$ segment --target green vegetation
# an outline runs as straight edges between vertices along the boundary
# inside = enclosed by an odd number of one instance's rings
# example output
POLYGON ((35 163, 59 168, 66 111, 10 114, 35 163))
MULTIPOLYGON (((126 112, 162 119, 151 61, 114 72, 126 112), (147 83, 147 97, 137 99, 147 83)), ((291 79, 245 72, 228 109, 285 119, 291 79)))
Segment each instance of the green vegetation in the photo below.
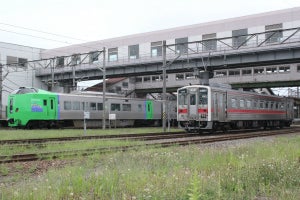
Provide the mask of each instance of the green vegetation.
POLYGON ((40 145, 39 144, 35 145, 30 145, 26 146, 20 145, 1 145, 0 148, 0 155, 4 155, 8 156, 16 154, 22 154, 37 153, 50 152, 67 151, 78 150, 93 149, 97 149, 107 147, 113 147, 131 145, 136 145, 141 144, 143 143, 139 141, 119 140, 81 140, 79 141, 73 141, 61 142, 47 143, 40 145))
MULTIPOLYGON (((218 146, 202 145, 196 145, 158 149, 151 149, 145 148, 138 151, 118 152, 110 154, 96 155, 80 159, 74 163, 67 165, 60 169, 52 169, 41 175, 23 179, 19 177, 15 182, 3 182, 0 175, 0 199, 126 199, 184 199, 188 200, 207 199, 282 199, 286 200, 299 199, 300 193, 300 136, 288 136, 266 141, 244 143, 239 145, 218 146)), ((8 168, 0 165, 5 177, 9 174, 8 168)))
MULTIPOLYGON (((9 129, 5 130, 1 130, 0 133, 0 140, 22 139, 43 138, 64 137, 84 136, 84 130, 82 129, 69 129, 53 130, 49 129, 41 130, 33 130, 13 129, 9 129)), ((153 128, 124 128, 108 129, 104 130, 100 129, 87 129, 86 134, 87 135, 103 135, 124 134, 132 134, 153 133, 158 133, 162 132, 162 128, 160 127, 157 127, 153 128)), ((171 132, 175 132, 182 131, 182 130, 175 128, 170 129, 171 132)))

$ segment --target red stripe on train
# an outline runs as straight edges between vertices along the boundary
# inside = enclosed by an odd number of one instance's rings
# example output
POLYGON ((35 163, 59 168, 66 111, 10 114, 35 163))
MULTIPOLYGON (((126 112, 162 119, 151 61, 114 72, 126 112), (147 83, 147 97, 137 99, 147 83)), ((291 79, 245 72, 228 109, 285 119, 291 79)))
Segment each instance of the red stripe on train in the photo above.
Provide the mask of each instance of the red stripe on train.
POLYGON ((198 113, 207 113, 209 111, 206 109, 198 109, 198 113))
POLYGON ((228 113, 239 113, 254 114, 286 114, 286 112, 285 111, 269 110, 252 110, 236 109, 228 109, 228 113))
POLYGON ((188 111, 187 109, 178 109, 178 113, 186 114, 188 111))

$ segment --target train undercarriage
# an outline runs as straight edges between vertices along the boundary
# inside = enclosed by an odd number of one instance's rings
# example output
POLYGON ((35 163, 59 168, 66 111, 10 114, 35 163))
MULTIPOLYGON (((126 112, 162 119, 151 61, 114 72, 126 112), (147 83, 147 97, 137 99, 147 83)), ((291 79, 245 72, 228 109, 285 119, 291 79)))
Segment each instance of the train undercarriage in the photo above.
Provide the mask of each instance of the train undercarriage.
POLYGON ((288 120, 262 120, 234 121, 223 122, 215 121, 200 121, 193 120, 189 121, 183 121, 179 122, 179 127, 183 129, 187 132, 194 133, 210 132, 212 133, 217 131, 221 131, 226 132, 227 130, 246 129, 261 128, 266 129, 270 129, 288 127, 292 124, 292 121, 288 120))

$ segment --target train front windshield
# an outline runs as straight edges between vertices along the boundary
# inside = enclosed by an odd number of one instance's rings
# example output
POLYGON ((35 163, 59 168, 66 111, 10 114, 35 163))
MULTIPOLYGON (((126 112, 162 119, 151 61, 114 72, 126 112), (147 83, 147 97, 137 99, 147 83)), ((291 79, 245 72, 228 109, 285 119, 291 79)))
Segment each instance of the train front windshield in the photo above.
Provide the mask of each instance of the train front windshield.
POLYGON ((178 91, 178 105, 196 105, 198 102, 198 105, 202 107, 206 107, 208 102, 208 89, 206 88, 199 88, 198 93, 196 89, 197 88, 190 88, 190 90, 189 90, 185 88, 178 91), (197 95, 198 97, 198 98, 196 97, 197 95))
POLYGON ((178 104, 181 105, 187 105, 187 89, 182 89, 178 91, 178 104))
POLYGON ((208 92, 207 88, 200 88, 199 91, 199 105, 202 106, 207 106, 208 100, 208 92))

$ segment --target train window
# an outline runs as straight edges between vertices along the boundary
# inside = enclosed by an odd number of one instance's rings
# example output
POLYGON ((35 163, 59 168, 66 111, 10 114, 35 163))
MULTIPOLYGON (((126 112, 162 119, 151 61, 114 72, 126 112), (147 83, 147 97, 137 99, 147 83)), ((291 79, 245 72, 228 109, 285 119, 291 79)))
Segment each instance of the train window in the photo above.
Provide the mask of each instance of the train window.
POLYGON ((120 104, 118 104, 112 103, 111 106, 111 111, 120 111, 120 104))
POLYGON ((196 105, 196 95, 194 94, 190 94, 190 105, 196 105))
POLYGON ((270 102, 270 109, 274 109, 274 102, 270 102))
POLYGON ((64 110, 71 110, 71 102, 69 101, 64 101, 64 110))
POLYGON ((122 104, 122 107, 123 111, 131 111, 131 104, 122 104))
POLYGON ((88 102, 82 102, 82 110, 87 111, 88 109, 88 102))
POLYGON ((269 107, 269 102, 266 102, 265 107, 267 110, 269 107))
POLYGON ((244 108, 245 106, 245 101, 241 99, 240 102, 240 108, 244 108))
POLYGON ((54 107, 54 102, 52 98, 50 101, 50 105, 51 111, 54 107))
POLYGON ((237 99, 231 99, 231 105, 234 109, 235 108, 237 107, 236 100, 237 99))
POLYGON ((257 101, 254 101, 253 104, 253 108, 257 108, 257 101))
POLYGON ((43 105, 46 106, 47 106, 47 100, 43 100, 43 105))
POLYGON ((199 91, 199 105, 206 105, 208 101, 207 99, 208 95, 208 90, 205 88, 200 88, 199 91))
POLYGON ((275 102, 275 109, 278 109, 279 107, 278 102, 275 102))
POLYGON ((284 103, 280 103, 280 109, 284 109, 284 103))
POLYGON ((96 110, 96 103, 94 102, 90 102, 90 110, 96 110))
POLYGON ((97 110, 103 110, 103 103, 97 103, 97 110))
POLYGON ((264 107, 264 103, 265 102, 261 101, 259 103, 259 108, 263 109, 264 107))
POLYGON ((72 110, 80 110, 80 102, 76 101, 72 102, 72 110))
POLYGON ((249 100, 246 101, 246 106, 247 108, 251 108, 251 101, 249 100))
POLYGON ((142 105, 140 104, 138 104, 138 112, 142 112, 142 105))

